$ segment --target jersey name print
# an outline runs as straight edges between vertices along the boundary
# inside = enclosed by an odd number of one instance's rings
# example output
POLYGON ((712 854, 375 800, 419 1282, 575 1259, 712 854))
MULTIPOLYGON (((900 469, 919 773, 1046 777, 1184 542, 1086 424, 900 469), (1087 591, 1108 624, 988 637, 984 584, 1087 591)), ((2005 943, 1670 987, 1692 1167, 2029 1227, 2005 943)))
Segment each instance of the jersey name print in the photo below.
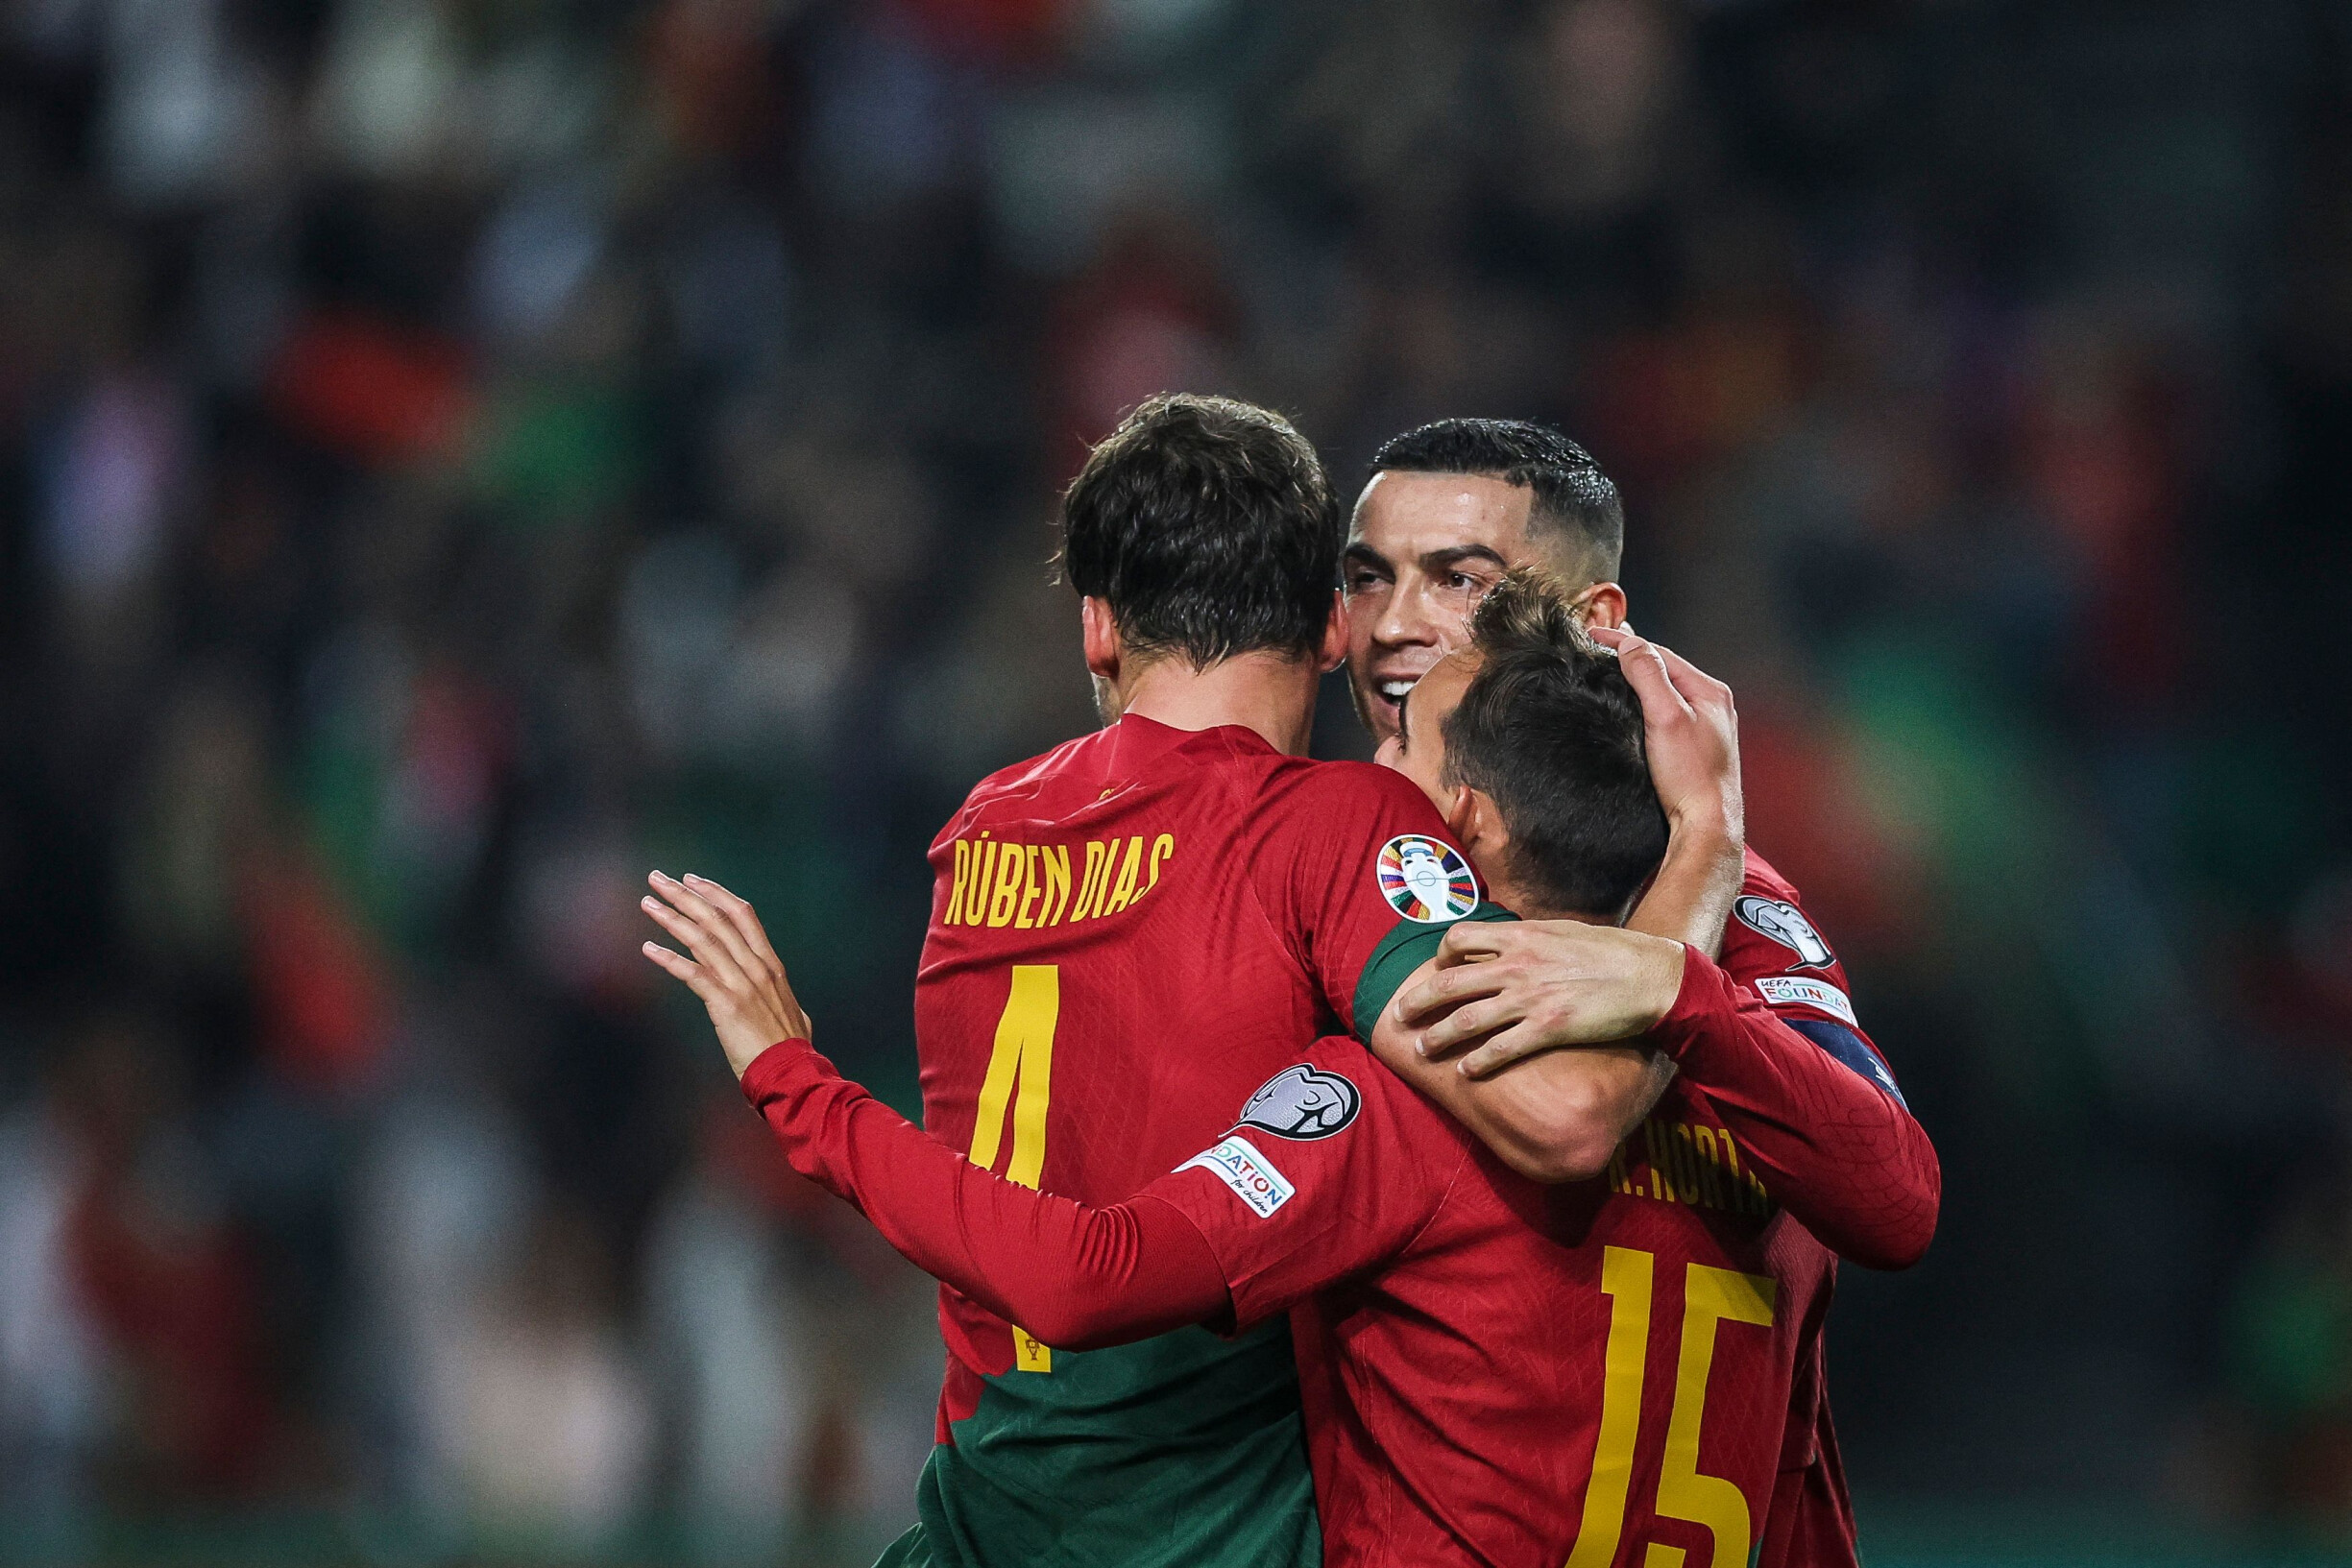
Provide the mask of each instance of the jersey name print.
MULTIPOLYGON (((1096 1204, 1119 1201, 1195 1156, 1233 1201, 1275 1217, 1293 1197, 1283 1152, 1354 1114, 1330 1084, 1301 1079, 1238 1137, 1201 1153, 1243 1098, 1302 1057, 1316 1037, 1367 1025, 1456 918, 1501 918, 1445 877, 1410 919, 1382 886, 1381 857, 1393 841, 1425 846, 1418 858, 1467 865, 1425 798, 1402 776, 1368 766, 1286 758, 1246 729, 1183 732, 1134 716, 982 782, 932 846, 935 902, 914 999, 927 1131, 1018 1183, 1096 1204)), ((1320 1554, 1290 1341, 1279 1321, 1232 1341, 1191 1328, 1115 1349, 1075 1352, 1047 1344, 944 1287, 940 1321, 949 1355, 936 1447, 917 1497, 931 1551, 943 1561, 979 1565, 1101 1560, 1127 1564, 1314 1563, 1320 1554)))
POLYGON ((1028 929, 1117 915, 1157 885, 1164 863, 1176 853, 1174 834, 1154 834, 1147 853, 1144 835, 1091 840, 1081 843, 1022 843, 997 839, 985 829, 975 838, 957 837, 952 844, 952 877, 939 923, 1028 929))

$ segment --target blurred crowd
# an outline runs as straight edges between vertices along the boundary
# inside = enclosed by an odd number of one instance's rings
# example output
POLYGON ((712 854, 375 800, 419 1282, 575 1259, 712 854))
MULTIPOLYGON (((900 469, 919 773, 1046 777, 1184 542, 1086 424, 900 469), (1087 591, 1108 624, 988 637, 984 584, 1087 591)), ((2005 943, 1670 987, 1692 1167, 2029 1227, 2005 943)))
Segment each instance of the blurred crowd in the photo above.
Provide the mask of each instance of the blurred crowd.
MULTIPOLYGON (((645 869, 712 875, 759 904, 836 1059, 905 1106, 915 1098, 908 998, 930 891, 922 847, 976 777, 1090 724, 1071 599, 1049 577, 1053 495, 1122 410, 1159 389, 1228 391, 1289 410, 1351 490, 1380 438, 1441 414, 1548 418, 1584 441, 1626 489, 1632 614, 1739 690, 1754 840, 1807 892, 1947 1165, 1945 1233, 1916 1274, 1847 1280, 1832 1376, 1852 1470, 1871 1496, 2161 1498, 2218 1515, 2352 1531, 2352 831, 2333 778, 2352 754, 2352 17, 2316 0, 2047 7, 1986 0, 12 0, 0 9, 0 1554, 78 1554, 114 1522, 192 1509, 329 1513, 395 1556, 487 1540, 849 1561, 909 1514, 938 1370, 928 1287, 767 1154, 695 1012, 637 955, 645 869)), ((1364 753, 1336 692, 1318 745, 1364 753)))

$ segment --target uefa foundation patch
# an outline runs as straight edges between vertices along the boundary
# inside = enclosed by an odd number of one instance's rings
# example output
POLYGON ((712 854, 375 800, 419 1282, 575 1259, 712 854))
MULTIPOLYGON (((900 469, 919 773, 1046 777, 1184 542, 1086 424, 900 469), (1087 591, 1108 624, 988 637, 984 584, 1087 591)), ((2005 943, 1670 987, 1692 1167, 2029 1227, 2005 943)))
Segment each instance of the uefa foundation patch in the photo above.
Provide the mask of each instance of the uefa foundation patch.
POLYGON ((1774 1005, 1803 1005, 1811 1006, 1840 1019, 1850 1025, 1858 1026, 1858 1021, 1850 1000, 1843 991, 1823 981, 1793 976, 1760 977, 1753 982, 1759 996, 1774 1005))
POLYGON ((1178 1166, 1177 1170, 1199 1168, 1214 1172, 1259 1218, 1269 1218, 1296 1194, 1292 1185, 1252 1145, 1238 1137, 1229 1137, 1178 1166))
POLYGON ((1468 864, 1457 851, 1443 842, 1418 834, 1403 834, 1391 839, 1381 850, 1376 864, 1377 883, 1384 898, 1402 917, 1418 923, 1437 924, 1460 920, 1476 908, 1481 899, 1477 881, 1468 864))

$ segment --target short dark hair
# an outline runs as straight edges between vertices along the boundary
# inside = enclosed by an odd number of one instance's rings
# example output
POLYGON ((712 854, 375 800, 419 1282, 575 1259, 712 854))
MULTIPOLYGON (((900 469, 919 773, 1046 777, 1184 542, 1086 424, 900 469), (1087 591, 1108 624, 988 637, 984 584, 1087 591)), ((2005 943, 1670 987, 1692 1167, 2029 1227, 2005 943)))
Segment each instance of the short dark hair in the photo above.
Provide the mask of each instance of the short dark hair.
POLYGON ((1613 654, 1592 642, 1553 580, 1524 568, 1510 573, 1483 598, 1469 631, 1482 663, 1443 725, 1446 782, 1479 789, 1493 799, 1510 837, 1511 876, 1559 912, 1619 920, 1664 856, 1669 830, 1646 762, 1641 705, 1613 654))
POLYGON ((1545 525, 1576 545, 1576 562, 1593 582, 1614 579, 1620 567, 1624 524, 1622 501, 1617 488, 1587 450, 1553 426, 1526 421, 1467 418, 1440 420, 1390 439, 1374 453, 1370 470, 1473 474, 1496 477, 1513 486, 1533 489, 1530 526, 1545 525))
POLYGON ((1280 415, 1233 398, 1163 394, 1141 404, 1095 447, 1062 498, 1059 564, 1078 592, 1106 600, 1128 646, 1143 654, 1178 653, 1200 668, 1250 650, 1310 656, 1320 648, 1330 612, 1346 528, 1324 469, 1313 446, 1280 415))

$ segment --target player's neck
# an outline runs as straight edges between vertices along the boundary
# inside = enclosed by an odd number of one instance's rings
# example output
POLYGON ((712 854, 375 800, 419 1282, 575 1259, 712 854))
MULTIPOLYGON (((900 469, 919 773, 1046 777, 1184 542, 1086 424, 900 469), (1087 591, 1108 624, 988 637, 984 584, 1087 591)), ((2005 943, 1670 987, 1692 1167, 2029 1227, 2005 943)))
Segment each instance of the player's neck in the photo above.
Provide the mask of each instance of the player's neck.
POLYGON ((1525 920, 1564 920, 1596 925, 1612 924, 1588 914, 1556 908, 1548 905, 1541 897, 1524 889, 1508 878, 1491 877, 1488 879, 1487 898, 1525 920))
POLYGON ((1115 688, 1116 711, 1108 719, 1131 712, 1176 729, 1196 731, 1229 725, 1249 729, 1285 755, 1306 755, 1321 673, 1312 662, 1266 652, 1249 652, 1199 669, 1180 657, 1157 658, 1129 673, 1124 672, 1115 688))

